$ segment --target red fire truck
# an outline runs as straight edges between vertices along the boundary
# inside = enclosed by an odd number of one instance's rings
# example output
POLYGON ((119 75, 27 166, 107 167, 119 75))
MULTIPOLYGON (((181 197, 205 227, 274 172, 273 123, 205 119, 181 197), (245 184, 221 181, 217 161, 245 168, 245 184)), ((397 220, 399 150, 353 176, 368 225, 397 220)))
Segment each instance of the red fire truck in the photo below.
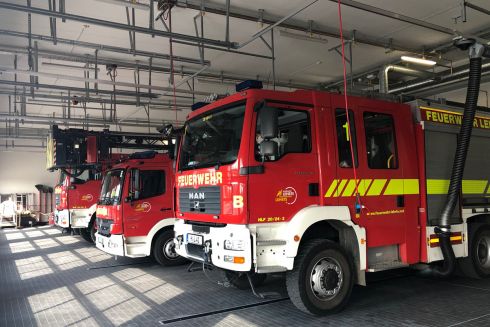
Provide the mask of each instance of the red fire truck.
POLYGON ((154 152, 133 153, 127 160, 116 165, 105 174, 96 213, 98 230, 96 236, 96 246, 103 251, 117 256, 140 257, 152 255, 158 263, 165 266, 181 264, 185 261, 175 253, 175 245, 173 241, 173 225, 175 220, 174 205, 174 181, 173 162, 167 154, 158 154, 154 152))
POLYGON ((96 207, 102 183, 102 176, 105 170, 122 158, 127 157, 127 154, 112 153, 112 149, 149 149, 162 150, 168 148, 161 134, 149 134, 122 132, 116 132, 107 130, 99 131, 93 131, 78 129, 60 129, 54 124, 48 141, 47 154, 47 169, 52 170, 59 169, 61 173, 59 183, 55 189, 55 198, 56 208, 54 216, 55 224, 62 228, 71 229, 78 233, 86 240, 90 242, 95 242, 95 231, 96 207))
POLYGON ((450 217, 450 237, 440 233, 438 219, 451 183, 451 172, 458 135, 463 118, 463 109, 450 107, 432 102, 416 101, 409 105, 348 95, 348 108, 346 112, 344 95, 324 92, 299 90, 292 92, 260 90, 261 83, 249 82, 235 94, 195 110, 188 116, 176 166, 177 220, 174 227, 177 255, 224 269, 229 282, 238 287, 248 280, 252 288, 268 273, 285 272, 288 293, 293 303, 301 310, 316 314, 324 314, 339 310, 347 303, 353 284, 366 285, 365 273, 425 263, 441 262, 442 237, 450 241, 456 258, 466 257, 465 269, 481 276, 490 276, 490 187, 490 114, 479 111, 474 119, 474 127, 461 188, 456 189, 459 208, 450 217))
POLYGON ((73 170, 60 172, 60 182, 55 188, 55 200, 56 208, 54 216, 55 225, 67 229, 71 228, 75 229, 79 229, 81 236, 88 241, 94 240, 95 231, 94 218, 97 200, 101 185, 101 172, 94 168, 79 171, 73 170))

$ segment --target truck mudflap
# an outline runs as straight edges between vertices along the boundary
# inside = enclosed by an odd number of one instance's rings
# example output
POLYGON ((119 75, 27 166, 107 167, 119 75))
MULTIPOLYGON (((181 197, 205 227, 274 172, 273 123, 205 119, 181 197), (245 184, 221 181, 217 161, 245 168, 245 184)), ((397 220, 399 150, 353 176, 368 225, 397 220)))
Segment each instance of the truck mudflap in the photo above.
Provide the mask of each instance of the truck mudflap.
POLYGON ((55 225, 62 228, 69 228, 70 226, 70 214, 69 210, 65 209, 65 210, 56 211, 54 218, 55 225))
POLYGON ((114 235, 106 236, 96 233, 96 247, 101 250, 112 255, 120 256, 124 256, 125 253, 124 248, 124 240, 123 235, 114 235))
POLYGON ((72 228, 87 228, 90 222, 92 214, 91 213, 89 209, 88 208, 86 209, 75 209, 71 210, 70 217, 70 223, 72 228))
POLYGON ((235 271, 251 271, 253 261, 252 254, 252 237, 249 229, 243 225, 228 225, 224 227, 216 227, 186 224, 184 220, 178 219, 174 225, 176 249, 177 254, 191 260, 201 262, 206 262, 220 268, 235 271))

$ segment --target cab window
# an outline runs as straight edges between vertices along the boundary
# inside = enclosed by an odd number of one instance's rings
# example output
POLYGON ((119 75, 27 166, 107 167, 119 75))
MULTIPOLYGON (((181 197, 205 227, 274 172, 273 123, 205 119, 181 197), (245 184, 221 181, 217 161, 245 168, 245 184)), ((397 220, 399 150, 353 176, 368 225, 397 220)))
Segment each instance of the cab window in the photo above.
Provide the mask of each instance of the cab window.
POLYGON ((336 125, 336 130, 337 134, 339 166, 342 168, 352 168, 352 157, 350 143, 350 138, 352 138, 352 149, 353 147, 355 165, 357 168, 358 164, 357 143, 356 136, 356 132, 354 120, 354 116, 353 112, 349 109, 349 123, 348 125, 347 117, 345 109, 336 109, 335 113, 336 125), (350 126, 350 135, 349 132, 349 124, 350 126))
MULTIPOLYGON (((280 159, 288 153, 309 153, 311 150, 311 138, 309 124, 309 116, 306 111, 283 109, 278 109, 278 135, 271 140, 278 144, 279 153, 278 156, 272 157, 262 158, 260 154, 260 144, 264 141, 260 134, 260 117, 257 118, 255 153, 256 161, 276 161, 280 159)), ((261 110, 268 110, 265 108, 261 110)))
POLYGON ((374 169, 398 169, 398 160, 393 118, 392 115, 368 112, 364 112, 364 124, 366 137, 367 160, 369 168, 374 169))
POLYGON ((141 192, 140 199, 152 197, 160 195, 165 193, 166 184, 165 181, 165 172, 158 170, 141 170, 140 173, 141 192))

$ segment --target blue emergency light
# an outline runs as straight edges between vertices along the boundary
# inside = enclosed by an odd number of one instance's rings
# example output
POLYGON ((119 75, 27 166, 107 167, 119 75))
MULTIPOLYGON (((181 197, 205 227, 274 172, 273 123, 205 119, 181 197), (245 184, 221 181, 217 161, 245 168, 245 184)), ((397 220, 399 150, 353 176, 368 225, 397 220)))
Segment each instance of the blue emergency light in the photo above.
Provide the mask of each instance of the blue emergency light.
POLYGON ((198 102, 194 103, 191 107, 191 110, 194 111, 205 106, 209 104, 210 103, 206 102, 200 101, 202 102, 198 102))
POLYGON ((240 92, 249 89, 262 89, 263 87, 262 81, 256 80, 247 80, 235 85, 236 86, 236 92, 240 92))

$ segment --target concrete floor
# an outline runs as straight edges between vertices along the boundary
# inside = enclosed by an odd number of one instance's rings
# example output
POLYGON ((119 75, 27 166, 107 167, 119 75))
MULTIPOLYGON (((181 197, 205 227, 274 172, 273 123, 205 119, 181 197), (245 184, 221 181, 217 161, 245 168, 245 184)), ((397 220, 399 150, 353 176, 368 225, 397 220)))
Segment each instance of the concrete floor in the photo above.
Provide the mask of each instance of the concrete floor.
POLYGON ((9 228, 0 231, 0 326, 178 326, 364 326, 490 326, 490 280, 473 280, 456 277, 448 281, 418 278, 411 271, 401 270, 369 276, 369 287, 355 287, 349 306, 342 313, 326 317, 314 317, 298 312, 287 298, 283 279, 271 277, 260 290, 277 292, 281 295, 273 301, 256 299, 249 291, 241 291, 217 285, 221 275, 217 272, 210 272, 207 279, 201 271, 188 273, 185 266, 162 268, 146 258, 133 260, 122 258, 117 260, 93 247, 77 236, 63 235, 56 229, 48 226, 18 230, 9 228))

